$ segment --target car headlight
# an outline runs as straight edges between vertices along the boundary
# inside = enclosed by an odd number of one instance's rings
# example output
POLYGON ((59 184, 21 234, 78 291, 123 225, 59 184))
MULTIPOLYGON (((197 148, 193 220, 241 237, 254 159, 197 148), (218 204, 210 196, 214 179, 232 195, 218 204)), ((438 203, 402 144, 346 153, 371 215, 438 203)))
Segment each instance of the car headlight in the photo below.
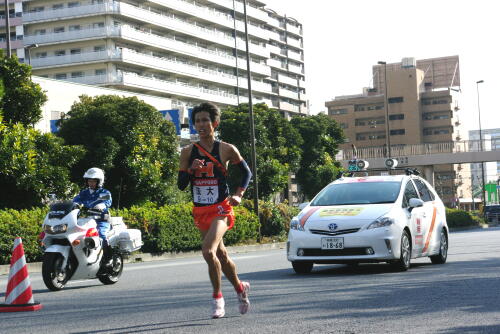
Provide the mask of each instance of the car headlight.
POLYGON ((368 226, 367 229, 371 229, 375 228, 386 227, 391 225, 395 223, 395 221, 393 218, 387 217, 380 217, 377 219, 368 226))
POLYGON ((301 225, 299 220, 297 219, 299 218, 293 217, 290 223, 290 228, 291 230, 304 231, 304 227, 301 225))

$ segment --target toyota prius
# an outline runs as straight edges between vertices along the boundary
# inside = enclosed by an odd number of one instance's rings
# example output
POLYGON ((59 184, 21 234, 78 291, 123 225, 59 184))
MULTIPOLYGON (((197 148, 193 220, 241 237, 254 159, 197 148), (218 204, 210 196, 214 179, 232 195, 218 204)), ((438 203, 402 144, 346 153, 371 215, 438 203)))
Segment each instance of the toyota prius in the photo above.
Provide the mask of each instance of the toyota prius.
POLYGON ((287 257, 296 273, 309 273, 315 264, 330 264, 337 263, 350 264, 384 262, 390 263, 403 272, 408 270, 412 258, 429 257, 433 264, 441 264, 446 262, 448 249, 448 227, 446 222, 445 207, 432 186, 419 176, 408 174, 406 175, 371 176, 361 177, 343 177, 333 182, 320 191, 291 221, 287 245, 287 257))

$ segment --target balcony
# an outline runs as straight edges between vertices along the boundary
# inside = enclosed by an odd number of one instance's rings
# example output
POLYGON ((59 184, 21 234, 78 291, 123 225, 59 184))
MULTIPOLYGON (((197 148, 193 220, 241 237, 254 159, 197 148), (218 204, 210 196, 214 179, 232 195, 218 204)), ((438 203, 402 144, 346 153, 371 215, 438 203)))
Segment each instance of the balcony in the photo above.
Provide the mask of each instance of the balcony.
POLYGON ((300 113, 301 111, 300 107, 286 102, 281 101, 279 109, 282 110, 283 110, 296 113, 300 113))
MULTIPOLYGON (((9 23, 10 27, 21 26, 23 23, 23 18, 18 16, 12 15, 10 15, 9 19, 9 23)), ((5 18, 1 18, 0 21, 0 27, 4 27, 6 26, 6 22, 5 18)))
POLYGON ((296 92, 286 89, 283 88, 279 88, 279 95, 283 97, 287 97, 293 99, 298 100, 298 92, 296 92))
POLYGON ((287 41, 287 44, 297 48, 302 49, 302 41, 300 40, 288 37, 286 43, 287 41))
MULTIPOLYGON (((261 21, 266 22, 268 18, 268 14, 262 10, 257 9, 248 5, 246 6, 247 10, 247 14, 248 16, 261 21)), ((227 9, 233 10, 233 1, 231 0, 209 0, 209 2, 219 5, 226 8, 227 9)), ((244 11, 243 4, 239 2, 235 1, 235 10, 243 15, 244 11)))
POLYGON ((65 8, 53 10, 51 9, 38 12, 27 12, 23 13, 23 22, 26 23, 40 22, 60 19, 64 18, 81 17, 99 15, 111 13, 115 12, 116 14, 119 10, 119 3, 113 3, 105 2, 107 3, 87 5, 70 8, 65 8))
POLYGON ((266 48, 271 52, 269 53, 273 53, 277 55, 281 55, 281 50, 283 50, 279 47, 274 45, 268 44, 267 44, 266 48))
POLYGON ((266 18, 266 22, 270 25, 277 28, 284 30, 285 28, 285 24, 286 23, 282 22, 276 18, 269 16, 266 18))
POLYGON ((40 58, 31 58, 31 65, 34 69, 47 68, 64 65, 77 65, 87 63, 101 62, 121 59, 121 54, 120 50, 106 50, 108 51, 92 52, 88 52, 74 55, 56 56, 40 58))
POLYGON ((296 66, 291 64, 288 64, 288 69, 289 71, 294 73, 297 74, 303 74, 303 71, 301 67, 300 66, 296 66))
POLYGON ((286 28, 288 33, 289 32, 292 33, 296 35, 302 36, 302 30, 301 28, 291 24, 287 24, 286 28))
MULTIPOLYGON (((10 43, 11 50, 18 49, 20 49, 24 47, 24 44, 22 39, 14 39, 16 40, 11 40, 10 43)), ((0 42, 0 48, 5 49, 7 48, 7 43, 5 39, 1 39, 0 42)))
POLYGON ((303 62, 303 58, 302 54, 293 52, 294 51, 288 50, 288 57, 291 59, 295 60, 299 62, 303 62))
POLYGON ((297 87, 297 80, 296 78, 292 78, 281 74, 278 74, 278 80, 280 83, 284 83, 289 85, 297 87))
POLYGON ((286 65, 280 61, 279 61, 275 59, 267 59, 267 65, 271 67, 282 69, 286 69, 286 65))

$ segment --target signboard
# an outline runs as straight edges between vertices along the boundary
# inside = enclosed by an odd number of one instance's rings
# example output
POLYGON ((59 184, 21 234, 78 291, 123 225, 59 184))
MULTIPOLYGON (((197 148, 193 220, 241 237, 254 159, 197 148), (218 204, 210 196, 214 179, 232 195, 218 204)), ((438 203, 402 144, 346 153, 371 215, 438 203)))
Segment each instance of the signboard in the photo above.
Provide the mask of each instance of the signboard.
POLYGON ((197 132, 194 127, 194 120, 192 118, 192 113, 193 109, 191 108, 188 109, 189 125, 189 130, 191 135, 197 134, 197 132))
POLYGON ((58 121, 60 120, 50 120, 50 129, 51 133, 57 133, 59 130, 58 121))
POLYGON ((176 134, 178 135, 182 134, 181 133, 180 114, 178 109, 172 109, 168 110, 160 110, 159 112, 163 115, 164 119, 165 119, 174 123, 176 130, 176 134))

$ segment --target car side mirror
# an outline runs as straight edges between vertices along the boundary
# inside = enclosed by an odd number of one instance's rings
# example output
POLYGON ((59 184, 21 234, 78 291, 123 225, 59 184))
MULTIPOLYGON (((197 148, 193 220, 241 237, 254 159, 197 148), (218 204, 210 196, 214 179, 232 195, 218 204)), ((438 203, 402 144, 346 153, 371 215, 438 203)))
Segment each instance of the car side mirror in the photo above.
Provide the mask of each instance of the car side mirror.
POLYGON ((305 208, 309 203, 310 202, 305 202, 300 204, 299 204, 298 208, 301 210, 305 208))
POLYGON ((410 211, 414 208, 418 207, 422 207, 424 204, 424 203, 421 199, 415 198, 411 198, 409 201, 409 205, 410 211))

